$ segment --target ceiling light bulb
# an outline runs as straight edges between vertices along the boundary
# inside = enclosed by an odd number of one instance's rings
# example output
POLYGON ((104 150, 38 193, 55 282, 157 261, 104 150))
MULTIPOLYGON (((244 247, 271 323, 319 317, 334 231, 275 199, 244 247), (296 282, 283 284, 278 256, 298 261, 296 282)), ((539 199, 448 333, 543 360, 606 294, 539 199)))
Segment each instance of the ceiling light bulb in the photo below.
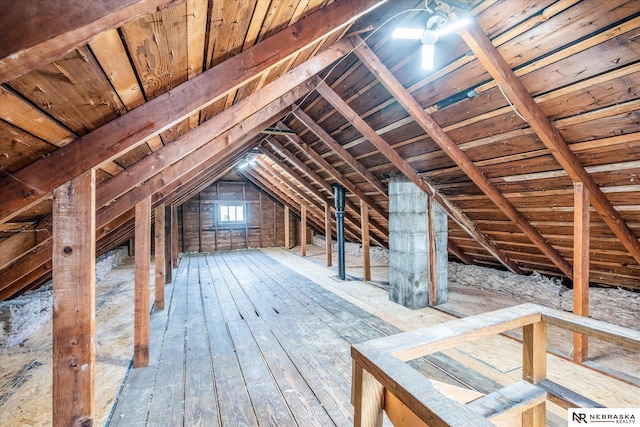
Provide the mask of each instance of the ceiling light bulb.
POLYGON ((457 30, 464 27, 465 26, 470 23, 470 19, 459 19, 456 21, 452 22, 447 25, 436 30, 435 31, 436 35, 440 37, 441 36, 448 34, 457 30))
POLYGON ((426 29, 422 28, 413 28, 399 27, 401 28, 396 28, 392 34, 392 38, 398 39, 402 39, 419 40, 426 29))
POLYGON ((432 70, 434 66, 435 48, 435 44, 422 44, 422 68, 426 70, 432 70))

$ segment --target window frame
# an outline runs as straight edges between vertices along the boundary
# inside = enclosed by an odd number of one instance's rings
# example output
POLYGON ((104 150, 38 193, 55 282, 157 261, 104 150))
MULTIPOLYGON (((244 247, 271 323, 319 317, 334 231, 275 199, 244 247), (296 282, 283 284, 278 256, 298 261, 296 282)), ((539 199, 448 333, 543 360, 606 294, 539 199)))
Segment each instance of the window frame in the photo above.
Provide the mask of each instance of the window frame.
POLYGON ((217 203, 216 210, 216 227, 224 227, 231 228, 235 226, 243 226, 247 224, 247 219, 248 207, 246 202, 223 202, 217 203), (237 216, 238 213, 237 208, 241 208, 242 220, 223 220, 223 208, 235 208, 234 216, 237 216))

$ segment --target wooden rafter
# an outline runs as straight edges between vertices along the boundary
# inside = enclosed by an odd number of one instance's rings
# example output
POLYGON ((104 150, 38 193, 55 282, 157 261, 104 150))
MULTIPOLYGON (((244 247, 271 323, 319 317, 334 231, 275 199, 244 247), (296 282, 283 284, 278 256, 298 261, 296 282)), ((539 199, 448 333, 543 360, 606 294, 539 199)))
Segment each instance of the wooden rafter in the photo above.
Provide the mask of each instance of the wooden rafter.
MULTIPOLYGON (((373 210, 388 221, 388 212, 383 209, 379 206, 368 196, 349 180, 347 179, 325 159, 297 136, 298 135, 286 133, 284 136, 296 147, 308 155, 312 160, 318 164, 334 179, 342 186, 362 200, 373 210)), ((278 125, 281 128, 288 130, 286 126, 280 122, 278 125)))
POLYGON ((451 160, 455 162, 462 170, 505 215, 515 223, 534 244, 541 251, 568 277, 572 277, 573 271, 571 265, 565 260, 560 252, 550 245, 537 229, 531 225, 527 218, 515 208, 511 202, 497 189, 468 156, 449 136, 440 126, 422 107, 402 84, 393 75, 371 49, 358 38, 353 41, 357 56, 399 103, 435 142, 451 160))
POLYGON ((54 188, 89 169, 114 159, 214 102, 226 93, 239 87, 261 73, 267 71, 325 37, 341 29, 384 1, 380 0, 353 0, 336 2, 314 13, 250 48, 217 65, 168 92, 163 94, 55 151, 48 156, 32 163, 13 174, 15 179, 6 180, 0 188, 0 199, 4 200, 0 208, 0 223, 4 223, 27 207, 32 206, 54 188))
POLYGON ((80 4, 75 0, 59 0, 55 2, 42 0, 25 3, 17 2, 7 2, 3 4, 3 12, 0 16, 0 27, 11 30, 0 33, 0 83, 4 83, 43 65, 50 63, 75 48, 85 44, 94 37, 104 31, 118 27, 147 13, 183 2, 185 0, 116 0, 102 1, 89 7, 80 4))
POLYGON ((520 268, 506 255, 500 249, 489 237, 483 234, 472 220, 450 202, 441 194, 437 192, 417 174, 415 170, 381 137, 336 93, 325 82, 319 82, 316 90, 331 104, 403 174, 426 193, 437 201, 446 213, 483 247, 511 271, 518 274, 522 274, 520 268))
POLYGON ((385 186, 363 165, 356 159, 317 123, 302 109, 294 107, 293 112, 294 116, 305 126, 310 130, 333 151, 347 164, 364 178, 368 182, 378 190, 383 195, 388 198, 385 186))
POLYGON ((97 205, 102 206, 176 162, 192 153, 234 126, 241 124, 245 129, 249 129, 280 112, 312 89, 308 76, 315 74, 343 55, 345 51, 340 44, 336 44, 265 86, 171 143, 164 146, 100 185, 98 196, 97 205))
MULTIPOLYGON (((275 154, 268 150, 261 148, 262 153, 280 167, 288 175, 296 181, 300 183, 303 187, 311 192, 314 196, 320 200, 321 204, 330 204, 331 200, 329 197, 325 196, 313 187, 299 174, 285 163, 275 154)), ((286 182, 291 180, 290 179, 275 171, 271 166, 266 164, 266 162, 258 160, 259 164, 273 175, 286 182)), ((358 227, 358 222, 352 218, 356 217, 351 209, 350 215, 345 218, 353 225, 355 231, 358 227)), ((375 228, 379 235, 385 236, 383 229, 375 228)), ((379 239, 374 239, 377 244, 384 246, 379 239)), ((332 188, 325 183, 328 186, 325 188, 323 184, 319 184, 324 188, 327 189, 332 188)), ((357 232, 353 231, 352 237, 357 236, 357 232)), ((320 210, 321 205, 313 204, 320 210)), ((291 159, 292 154, 287 156, 288 159, 291 159)), ((317 182, 311 175, 310 178, 317 182)), ((319 176, 317 179, 321 179, 319 176)))
MULTIPOLYGON (((290 161, 312 179, 316 183, 322 187, 328 194, 333 195, 333 189, 329 183, 327 182, 310 168, 294 154, 281 145, 279 142, 272 138, 267 138, 267 140, 271 146, 281 153, 283 157, 290 161)), ((359 207, 346 198, 345 203, 346 210, 354 217, 359 217, 360 212, 359 207)), ((383 228, 374 221, 370 221, 371 226, 383 240, 386 239, 386 233, 383 228)), ((378 244, 380 241, 376 239, 378 244)))
POLYGON ((614 207, 595 181, 568 146, 566 142, 522 83, 516 76, 513 71, 491 42, 479 25, 475 21, 458 32, 496 82, 500 85, 511 102, 528 123, 553 156, 574 182, 582 182, 586 190, 590 193, 591 203, 607 225, 638 263, 640 263, 640 242, 614 207))

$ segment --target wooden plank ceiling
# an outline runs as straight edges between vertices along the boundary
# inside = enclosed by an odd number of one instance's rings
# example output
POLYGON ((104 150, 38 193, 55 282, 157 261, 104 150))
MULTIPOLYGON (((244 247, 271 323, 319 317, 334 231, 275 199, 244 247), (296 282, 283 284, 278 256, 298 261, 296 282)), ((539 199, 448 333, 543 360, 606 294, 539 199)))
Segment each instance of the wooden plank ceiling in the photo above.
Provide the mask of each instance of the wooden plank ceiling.
POLYGON ((590 266, 591 282, 640 289, 640 184, 636 181, 640 172, 640 2, 629 0, 473 0, 448 3, 468 6, 454 12, 473 16, 472 26, 438 40, 434 71, 420 69, 420 42, 391 39, 395 26, 423 26, 428 14, 408 9, 425 9, 423 0, 222 0, 154 1, 118 0, 85 10, 70 0, 58 2, 67 13, 45 13, 46 8, 8 9, 0 19, 6 29, 19 20, 30 25, 0 34, 0 300, 45 282, 51 271, 51 193, 57 186, 91 168, 96 168, 98 255, 122 243, 133 234, 133 206, 150 194, 154 205, 180 205, 232 169, 296 212, 304 205, 311 225, 323 230, 324 204, 333 204, 332 184, 340 184, 348 190, 346 234, 350 240, 360 240, 360 199, 369 207, 371 239, 384 247, 388 240, 388 202, 385 179, 402 172, 435 196, 450 215, 449 247, 452 258, 474 264, 571 277, 573 258, 573 181, 583 181, 592 194, 590 266), (237 168, 249 157, 257 159, 251 167, 237 168))

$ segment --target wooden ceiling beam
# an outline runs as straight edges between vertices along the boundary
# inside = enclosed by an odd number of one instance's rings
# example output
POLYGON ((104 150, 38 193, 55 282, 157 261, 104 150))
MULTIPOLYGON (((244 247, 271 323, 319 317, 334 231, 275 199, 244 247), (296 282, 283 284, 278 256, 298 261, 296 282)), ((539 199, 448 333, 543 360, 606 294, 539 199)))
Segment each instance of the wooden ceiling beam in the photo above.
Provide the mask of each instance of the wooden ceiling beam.
POLYGON ((465 264, 467 265, 471 265, 473 264, 473 260, 460 248, 456 245, 450 240, 449 240, 447 244, 447 248, 450 253, 451 253, 459 259, 465 264))
POLYGON ((309 92, 313 88, 308 76, 316 74, 346 52, 335 45, 302 64, 208 120, 196 128, 144 158, 99 186, 97 205, 102 206, 184 157, 190 154, 230 128, 239 124, 249 129, 257 122, 262 122, 267 115, 273 116, 309 92))
POLYGON ((502 251, 489 237, 482 233, 475 223, 460 210, 447 200, 442 194, 437 192, 417 174, 411 165, 407 162, 380 136, 335 92, 325 82, 319 81, 316 89, 327 101, 386 157, 398 170, 426 193, 437 201, 446 213, 483 247, 512 272, 522 275, 522 270, 508 257, 502 251))
MULTIPOLYGON (((274 154, 265 149, 261 148, 261 152, 267 157, 271 159, 275 163, 288 175, 296 181, 301 185, 321 202, 324 203, 329 199, 315 188, 310 185, 298 174, 290 167, 283 162, 276 160, 277 158, 274 154)), ((257 157, 256 160, 262 167, 273 172, 274 172, 273 167, 264 160, 257 157)))
MULTIPOLYGON (((118 157, 219 99, 226 93, 243 85, 261 73, 267 72, 293 55, 297 54, 323 38, 334 33, 349 24, 368 11, 384 2, 384 0, 350 0, 334 2, 250 48, 243 51, 169 91, 60 148, 46 157, 33 162, 13 174, 15 178, 4 180, 0 192, 0 224, 5 222, 28 207, 33 205, 55 188, 88 170, 118 157)), ((351 50, 347 40, 332 46, 337 56, 326 64, 328 65, 351 50)))
POLYGON ((638 263, 640 263, 640 242, 593 178, 585 169, 577 157, 526 88, 494 46, 477 22, 473 21, 458 32, 496 82, 504 91, 506 95, 517 110, 525 119, 556 160, 568 174, 574 182, 583 182, 585 189, 591 194, 591 203, 607 225, 638 263))
POLYGON ((293 115, 306 127, 310 130, 348 165, 357 172, 369 183, 379 191, 386 198, 388 199, 387 190, 380 180, 377 179, 369 170, 350 154, 348 150, 343 147, 303 110, 295 105, 292 111, 293 115))
MULTIPOLYGON (((271 137, 267 137, 267 141, 273 148, 281 153, 283 157, 292 162, 306 174, 315 182, 322 187, 329 193, 330 197, 333 197, 333 187, 321 177, 318 175, 301 160, 297 156, 281 145, 278 141, 271 137)), ((359 206, 355 206, 348 198, 345 202, 346 209, 355 217, 359 217, 360 211, 359 206)), ((381 235, 381 237, 386 238, 386 234, 383 228, 373 221, 370 221, 373 228, 375 228, 381 235)))
POLYGON ((454 161, 458 166, 500 210, 520 228, 534 244, 540 250, 570 279, 573 275, 573 268, 564 258, 560 252, 550 245, 537 229, 530 224, 528 220, 491 182, 460 147, 456 144, 436 121, 432 118, 401 83, 395 77, 375 54, 360 38, 353 40, 356 55, 377 79, 409 114, 421 128, 425 131, 450 159, 454 161))
MULTIPOLYGON (((319 191, 312 187, 298 174, 291 168, 285 164, 272 153, 267 150, 263 150, 263 153, 278 165, 278 167, 284 170, 284 172, 296 181, 297 181, 306 189, 319 199, 322 205, 326 204, 331 206, 331 200, 327 197, 323 196, 319 191)), ((386 232, 378 224, 374 223, 372 226, 380 237, 381 235, 383 240, 373 237, 371 238, 380 246, 386 247, 384 240, 386 237, 386 232)), ((258 163, 264 168, 274 175, 277 173, 272 166, 267 164, 264 160, 258 159, 258 163)), ((350 221, 357 229, 358 225, 352 218, 347 217, 347 221, 350 221)), ((277 175, 283 180, 290 181, 282 173, 277 175)), ((315 206, 322 210, 323 208, 320 204, 315 206)))
POLYGON ((32 70, 56 60, 75 48, 85 44, 100 33, 118 27, 143 15, 184 2, 184 0, 102 0, 90 5, 76 0, 59 0, 52 2, 44 0, 26 2, 4 2, 0 19, 0 28, 10 29, 0 33, 0 84, 12 80, 32 70))
MULTIPOLYGON (((223 133, 236 126, 242 127, 246 132, 257 126, 262 126, 266 119, 270 119, 297 100, 311 91, 313 87, 308 78, 308 73, 315 74, 325 66, 324 58, 320 56, 318 61, 313 59, 292 70, 270 84, 257 91, 228 109, 221 112, 196 128, 137 162, 125 170, 99 185, 96 206, 103 206, 137 185, 149 179, 156 174, 192 153, 200 149, 223 133)), ((328 55, 332 60, 334 55, 328 55)))
MULTIPOLYGON (((319 154, 309 146, 296 135, 287 133, 287 134, 282 135, 287 139, 295 146, 304 152, 340 184, 363 201, 373 210, 388 222, 388 212, 383 209, 379 206, 368 196, 354 184, 348 180, 326 160, 319 154)), ((289 129, 279 121, 279 127, 285 129, 289 129)))

